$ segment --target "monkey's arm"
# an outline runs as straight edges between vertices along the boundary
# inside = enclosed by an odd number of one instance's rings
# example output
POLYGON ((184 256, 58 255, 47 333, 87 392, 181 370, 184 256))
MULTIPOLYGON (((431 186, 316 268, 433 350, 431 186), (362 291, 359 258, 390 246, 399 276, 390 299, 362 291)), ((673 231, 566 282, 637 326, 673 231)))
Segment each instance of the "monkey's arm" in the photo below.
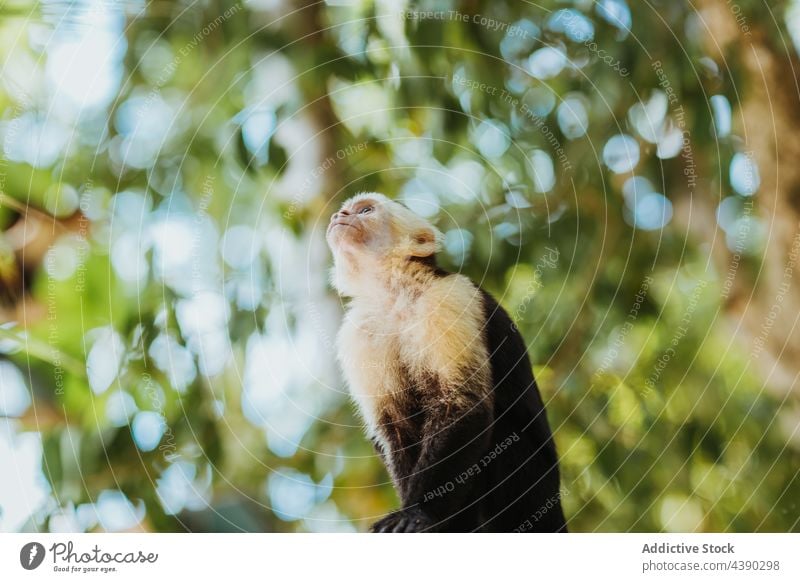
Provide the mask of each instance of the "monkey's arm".
MULTIPOLYGON (((491 439, 492 409, 490 398, 457 402, 437 401, 427 408, 419 457, 413 469, 402 481, 400 488, 403 507, 375 524, 372 530, 380 532, 429 531, 448 528, 448 524, 458 519, 472 490, 479 483, 481 470, 480 461, 486 453, 491 439)), ((474 512, 475 508, 465 510, 474 512)))

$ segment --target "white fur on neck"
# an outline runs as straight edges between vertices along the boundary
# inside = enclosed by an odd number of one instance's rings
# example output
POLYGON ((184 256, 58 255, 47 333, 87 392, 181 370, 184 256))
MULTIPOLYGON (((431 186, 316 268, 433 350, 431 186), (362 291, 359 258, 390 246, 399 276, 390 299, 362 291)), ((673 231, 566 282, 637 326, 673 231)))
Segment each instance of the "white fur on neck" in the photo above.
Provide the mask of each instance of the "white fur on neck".
POLYGON ((368 256, 360 256, 356 252, 344 251, 339 251, 334 258, 334 264, 331 270, 331 283, 340 295, 347 297, 365 296, 374 293, 378 272, 382 270, 376 260, 368 256))

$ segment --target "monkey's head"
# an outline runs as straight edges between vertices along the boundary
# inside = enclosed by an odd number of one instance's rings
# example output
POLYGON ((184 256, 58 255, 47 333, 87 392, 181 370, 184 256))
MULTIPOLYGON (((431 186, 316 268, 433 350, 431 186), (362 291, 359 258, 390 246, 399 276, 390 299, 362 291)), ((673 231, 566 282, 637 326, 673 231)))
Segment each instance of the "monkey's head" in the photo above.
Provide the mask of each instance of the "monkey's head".
POLYGON ((342 295, 354 296, 358 294, 360 283, 366 283, 378 273, 400 266, 416 258, 432 257, 440 247, 441 234, 433 225, 404 206, 379 193, 363 193, 348 199, 332 217, 326 233, 326 238, 334 256, 333 284, 342 295))

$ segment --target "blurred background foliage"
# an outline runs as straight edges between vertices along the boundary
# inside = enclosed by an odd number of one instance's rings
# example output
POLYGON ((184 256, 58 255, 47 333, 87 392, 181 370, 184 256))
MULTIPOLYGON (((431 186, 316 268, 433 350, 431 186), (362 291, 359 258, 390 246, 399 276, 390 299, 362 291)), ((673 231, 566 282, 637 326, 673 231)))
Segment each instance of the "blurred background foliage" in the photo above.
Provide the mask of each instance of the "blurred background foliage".
POLYGON ((573 531, 797 531, 800 517, 800 416, 797 258, 800 215, 799 1, 793 0, 675 0, 381 1, 50 1, 0 4, 0 138, 0 531, 360 531, 397 503, 386 474, 361 429, 331 356, 341 305, 328 286, 324 223, 342 200, 357 191, 380 190, 435 221, 445 234, 444 267, 465 272, 498 296, 527 338, 561 456, 565 508, 573 531))

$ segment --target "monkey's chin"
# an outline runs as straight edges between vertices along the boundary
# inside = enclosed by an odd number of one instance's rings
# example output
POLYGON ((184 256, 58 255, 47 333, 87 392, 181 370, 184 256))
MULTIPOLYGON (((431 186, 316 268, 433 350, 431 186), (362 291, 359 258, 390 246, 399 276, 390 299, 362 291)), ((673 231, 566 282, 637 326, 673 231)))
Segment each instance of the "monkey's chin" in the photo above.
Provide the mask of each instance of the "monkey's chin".
POLYGON ((326 234, 326 240, 330 249, 335 253, 340 248, 341 244, 341 238, 340 227, 332 227, 326 234))
POLYGON ((358 238, 359 233, 355 228, 346 226, 340 226, 336 225, 328 233, 326 238, 329 246, 334 254, 342 252, 353 252, 358 250, 362 246, 358 238))

